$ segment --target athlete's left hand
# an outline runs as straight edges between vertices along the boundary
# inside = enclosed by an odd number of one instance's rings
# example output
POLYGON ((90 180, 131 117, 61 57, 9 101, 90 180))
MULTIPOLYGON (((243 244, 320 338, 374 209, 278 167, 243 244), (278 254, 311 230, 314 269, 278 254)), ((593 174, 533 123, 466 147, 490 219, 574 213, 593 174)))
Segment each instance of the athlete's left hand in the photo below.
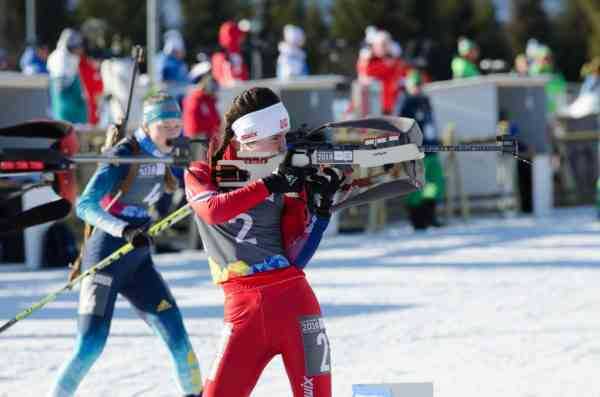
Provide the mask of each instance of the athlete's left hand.
POLYGON ((317 214, 323 217, 329 217, 331 214, 331 209, 333 202, 333 197, 337 191, 338 191, 345 180, 345 175, 341 171, 328 167, 322 170, 322 174, 320 173, 312 176, 308 182, 310 191, 320 194, 320 199, 315 209, 317 214))

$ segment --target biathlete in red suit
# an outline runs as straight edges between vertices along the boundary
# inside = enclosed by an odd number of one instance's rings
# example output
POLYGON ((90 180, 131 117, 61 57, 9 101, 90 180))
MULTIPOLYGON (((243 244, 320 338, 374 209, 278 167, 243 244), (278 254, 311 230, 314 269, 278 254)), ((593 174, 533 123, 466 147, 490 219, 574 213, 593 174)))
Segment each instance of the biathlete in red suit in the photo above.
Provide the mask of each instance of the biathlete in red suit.
MULTIPOLYGON (((274 174, 234 190, 223 191, 212 182, 210 164, 195 162, 185 176, 187 197, 196 214, 196 222, 209 258, 209 263, 214 282, 220 285, 225 293, 224 328, 217 356, 205 384, 203 397, 248 397, 264 368, 274 356, 281 354, 294 396, 330 397, 331 393, 330 347, 319 304, 302 270, 316 250, 329 221, 332 196, 339 188, 342 181, 332 169, 323 170, 328 177, 318 176, 306 182, 298 169, 284 162, 274 174), (314 214, 308 213, 304 183, 319 185, 310 187, 321 192, 314 214)), ((289 115, 277 95, 267 88, 252 88, 239 95, 225 116, 225 134, 220 147, 211 158, 212 165, 222 156, 229 159, 237 153, 234 148, 259 153, 279 153, 285 151, 285 134, 289 129, 289 115)))

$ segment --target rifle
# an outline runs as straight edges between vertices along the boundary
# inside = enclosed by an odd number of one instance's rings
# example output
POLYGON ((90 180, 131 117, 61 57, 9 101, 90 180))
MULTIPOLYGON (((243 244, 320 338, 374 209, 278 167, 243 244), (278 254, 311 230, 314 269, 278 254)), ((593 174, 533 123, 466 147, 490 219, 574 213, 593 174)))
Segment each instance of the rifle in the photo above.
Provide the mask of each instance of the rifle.
MULTIPOLYGON (((322 167, 327 166, 349 171, 352 167, 367 168, 381 167, 382 171, 372 172, 369 176, 355 179, 343 187, 345 195, 335 206, 335 210, 365 203, 370 201, 404 195, 422 188, 424 184, 424 173, 422 161, 426 153, 447 152, 498 152, 512 155, 519 160, 528 162, 518 156, 518 143, 513 137, 499 136, 495 143, 459 145, 422 145, 422 132, 414 119, 387 116, 327 123, 311 131, 304 126, 286 135, 288 150, 295 151, 290 164, 306 170, 305 174, 308 179, 322 167), (371 130, 377 133, 358 144, 339 144, 328 142, 325 132, 328 128, 334 130, 340 128, 349 128, 371 130)), ((269 158, 269 153, 258 154, 267 159, 261 163, 250 157, 257 157, 256 152, 249 156, 242 152, 238 152, 238 160, 218 160, 214 178, 220 187, 233 188, 242 186, 250 181, 262 178, 271 174, 283 160, 284 155, 278 155, 269 158)))
MULTIPOLYGON (((521 161, 528 161, 518 156, 518 145, 515 139, 505 136, 498 137, 496 142, 485 144, 447 145, 422 145, 422 133, 417 123, 412 119, 388 116, 327 123, 313 130, 302 127, 286 134, 288 150, 293 150, 292 166, 301 167, 309 177, 323 166, 332 166, 346 170, 352 167, 367 168, 383 167, 383 170, 363 178, 354 179, 351 184, 344 187, 347 192, 355 190, 336 205, 337 209, 378 199, 403 195, 422 188, 424 181, 422 160, 426 153, 455 151, 460 152, 487 151, 512 155, 521 161), (358 144, 338 144, 329 142, 324 133, 326 129, 355 128, 375 131, 376 135, 358 144)), ((174 154, 163 158, 147 156, 74 155, 68 156, 55 149, 0 149, 0 158, 26 164, 30 161, 43 161, 45 171, 58 171, 72 168, 75 164, 100 162, 117 163, 163 163, 186 167, 192 159, 189 144, 194 141, 181 137, 170 141, 174 154)), ((238 152, 238 160, 219 160, 213 177, 219 186, 225 188, 236 188, 271 174, 283 161, 284 155, 272 153, 263 154, 238 152), (267 158, 257 161, 257 156, 267 158)))

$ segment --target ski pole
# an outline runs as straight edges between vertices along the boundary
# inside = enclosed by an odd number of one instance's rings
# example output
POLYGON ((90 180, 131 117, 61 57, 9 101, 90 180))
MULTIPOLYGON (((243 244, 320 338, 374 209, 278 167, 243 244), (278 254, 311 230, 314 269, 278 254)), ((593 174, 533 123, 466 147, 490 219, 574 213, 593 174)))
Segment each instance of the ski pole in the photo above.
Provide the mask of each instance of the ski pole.
MULTIPOLYGON (((39 301, 19 313, 13 318, 0 327, 0 334, 19 321, 26 318, 36 311, 42 308, 48 303, 53 301, 62 293, 70 289, 81 281, 85 277, 93 275, 100 270, 105 268, 112 264, 134 249, 133 244, 127 243, 105 258, 56 291, 48 295, 39 301)), ((156 236, 176 223, 187 217, 192 211, 191 206, 188 204, 173 212, 163 219, 152 225, 147 233, 151 236, 156 236)))

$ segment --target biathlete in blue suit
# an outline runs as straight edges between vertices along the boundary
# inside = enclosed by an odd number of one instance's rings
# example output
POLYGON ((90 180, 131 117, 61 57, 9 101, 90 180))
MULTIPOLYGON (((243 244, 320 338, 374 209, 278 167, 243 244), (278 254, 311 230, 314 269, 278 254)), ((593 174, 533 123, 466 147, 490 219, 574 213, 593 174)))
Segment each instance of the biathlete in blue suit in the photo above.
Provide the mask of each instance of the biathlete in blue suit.
MULTIPOLYGON (((80 293, 78 331, 76 346, 70 359, 61 368, 49 395, 53 397, 73 396, 80 383, 102 352, 108 336, 117 296, 121 293, 133 306, 139 315, 160 337, 170 351, 180 392, 187 396, 199 396, 202 391, 201 375, 197 359, 191 345, 178 307, 165 282, 154 266, 149 247, 152 240, 145 230, 149 220, 148 208, 157 201, 167 188, 175 188, 178 182, 169 166, 162 164, 140 164, 134 179, 130 175, 130 164, 101 164, 80 197, 76 208, 77 216, 96 228, 85 244, 81 268, 86 270, 128 242, 136 246, 134 250, 110 266, 83 280, 80 293), (123 180, 129 178, 131 182, 127 189, 123 188, 123 180)), ((168 155, 171 150, 166 141, 180 135, 182 126, 180 109, 176 101, 167 94, 159 93, 146 100, 144 104, 143 125, 130 137, 116 144, 108 154, 121 155, 149 155, 160 157, 168 155)))

